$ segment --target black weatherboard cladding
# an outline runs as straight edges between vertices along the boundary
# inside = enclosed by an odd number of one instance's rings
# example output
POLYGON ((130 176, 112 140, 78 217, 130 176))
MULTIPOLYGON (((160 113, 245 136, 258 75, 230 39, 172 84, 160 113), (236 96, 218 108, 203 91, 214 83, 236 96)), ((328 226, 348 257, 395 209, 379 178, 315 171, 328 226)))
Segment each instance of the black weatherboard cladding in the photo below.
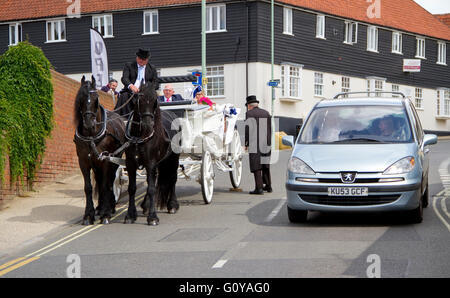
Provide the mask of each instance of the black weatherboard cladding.
MULTIPOLYGON (((293 9, 293 36, 283 34, 283 7, 275 5, 275 63, 288 62, 303 64, 305 69, 359 77, 364 78, 368 76, 386 77, 388 82, 407 85, 432 88, 450 86, 450 67, 437 65, 437 40, 426 39, 426 60, 422 60, 422 69, 420 73, 406 73, 402 72, 403 59, 415 59, 416 39, 415 35, 403 34, 403 55, 393 54, 391 50, 392 42, 392 31, 379 28, 379 53, 367 52, 367 25, 359 24, 358 29, 358 39, 357 44, 351 45, 344 44, 344 20, 326 17, 326 40, 316 38, 316 14, 293 9)), ((258 61, 270 63, 270 3, 258 3, 258 42, 257 53, 258 61)), ((450 58, 450 44, 447 43, 447 57, 450 58)))
MULTIPOLYGON (((201 5, 173 8, 166 8, 158 9, 159 21, 159 34, 143 35, 143 11, 113 12, 113 32, 114 38, 105 38, 108 54, 110 71, 122 70, 124 63, 135 59, 135 52, 139 47, 148 48, 151 52, 150 62, 159 68, 201 65, 201 5)), ((57 71, 65 74, 74 73, 90 72, 91 67, 90 54, 90 40, 89 29, 92 25, 92 16, 83 16, 79 18, 66 18, 67 42, 46 43, 46 21, 40 21, 23 23, 23 31, 24 39, 28 39, 32 44, 42 48, 44 52, 57 71)), ((237 3, 230 3, 226 5, 227 27, 227 32, 207 33, 207 65, 231 63, 242 63, 246 61, 247 47, 246 27, 247 23, 246 2, 241 1, 237 3)), ((0 54, 8 49, 8 25, 0 25, 0 54)), ((250 15, 249 20, 254 23, 249 26, 250 36, 255 36, 256 9, 249 8, 250 15)), ((249 60, 256 61, 256 44, 256 39, 250 41, 249 60)), ((248 6, 256 6, 253 2, 248 6)))
MULTIPOLYGON (((392 31, 379 28, 379 53, 367 52, 367 25, 358 24, 358 44, 350 45, 344 44, 344 20, 326 16, 326 40, 315 38, 316 14, 293 9, 293 36, 283 34, 283 7, 275 5, 275 63, 288 62, 303 64, 305 69, 359 77, 375 76, 387 78, 387 82, 428 88, 445 87, 450 86, 450 67, 436 65, 437 47, 436 40, 426 39, 426 59, 422 61, 422 69, 420 73, 403 73, 402 69, 403 59, 415 58, 416 39, 415 35, 403 34, 403 55, 391 54, 392 31)), ((113 38, 105 38, 109 59, 110 71, 117 71, 122 69, 125 62, 134 61, 136 50, 140 47, 149 48, 152 56, 150 62, 159 68, 201 65, 201 8, 199 4, 190 6, 162 8, 158 9, 159 19, 159 34, 143 35, 143 10, 113 13, 113 38)), ((207 65, 217 65, 231 63, 244 63, 248 58, 248 62, 260 62, 271 63, 270 3, 258 1, 237 1, 226 3, 226 32, 207 33, 207 65), (249 15, 247 19, 247 4, 249 15), (249 25, 247 38, 247 24, 249 25)), ((65 74, 91 72, 89 29, 92 25, 92 16, 83 16, 79 18, 66 18, 67 42, 46 43, 46 21, 23 22, 23 37, 42 49, 57 71, 65 74)), ((9 26, 0 24, 0 54, 8 49, 8 34, 9 26)), ((447 56, 450 60, 450 44, 447 43, 447 56)))

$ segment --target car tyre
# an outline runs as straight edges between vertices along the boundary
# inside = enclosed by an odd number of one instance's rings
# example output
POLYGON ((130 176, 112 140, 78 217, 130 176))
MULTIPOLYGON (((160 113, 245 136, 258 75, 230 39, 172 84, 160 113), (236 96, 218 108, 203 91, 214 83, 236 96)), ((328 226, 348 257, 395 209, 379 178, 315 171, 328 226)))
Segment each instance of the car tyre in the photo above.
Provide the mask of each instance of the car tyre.
POLYGON ((293 223, 303 223, 307 221, 307 217, 308 211, 306 210, 295 210, 288 207, 287 208, 289 221, 293 223))
POLYGON ((423 220, 423 206, 422 197, 420 201, 419 199, 419 207, 411 211, 409 211, 408 216, 409 222, 416 224, 418 224, 422 222, 423 220))
POLYGON ((426 185, 426 190, 423 196, 422 195, 422 200, 423 208, 427 208, 429 204, 429 192, 428 181, 426 185))

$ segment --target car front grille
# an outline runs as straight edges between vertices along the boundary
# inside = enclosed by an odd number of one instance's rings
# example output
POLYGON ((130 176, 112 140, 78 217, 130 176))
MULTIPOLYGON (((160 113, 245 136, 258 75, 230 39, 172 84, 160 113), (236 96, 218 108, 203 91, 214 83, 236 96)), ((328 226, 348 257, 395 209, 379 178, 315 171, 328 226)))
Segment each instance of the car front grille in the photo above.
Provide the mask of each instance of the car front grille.
MULTIPOLYGON (((356 178, 354 182, 355 184, 359 183, 363 184, 370 183, 377 183, 379 182, 379 178, 356 178)), ((339 184, 343 184, 342 180, 339 178, 319 178, 319 183, 328 183, 339 184)))
POLYGON ((300 198, 304 201, 308 203, 323 205, 336 206, 365 206, 386 204, 391 203, 399 199, 401 195, 381 195, 375 196, 353 197, 342 197, 338 196, 318 195, 305 195, 299 194, 300 198))

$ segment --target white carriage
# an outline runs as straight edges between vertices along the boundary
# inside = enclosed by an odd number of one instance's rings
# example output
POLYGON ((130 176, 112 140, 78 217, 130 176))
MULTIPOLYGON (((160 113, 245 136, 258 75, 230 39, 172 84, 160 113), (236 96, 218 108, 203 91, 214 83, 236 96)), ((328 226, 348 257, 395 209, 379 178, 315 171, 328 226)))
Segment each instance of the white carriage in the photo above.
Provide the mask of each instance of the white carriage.
MULTIPOLYGON (((239 188, 242 176, 242 165, 243 151, 239 133, 235 126, 240 110, 230 104, 214 105, 212 109, 206 105, 192 104, 188 101, 171 104, 161 104, 161 109, 172 111, 180 117, 171 126, 180 132, 172 140, 172 150, 180 154, 178 178, 197 181, 201 186, 203 200, 207 204, 211 203, 213 195, 215 174, 214 167, 223 172, 228 172, 233 188, 239 188)), ((123 159, 115 158, 109 160, 120 164, 114 184, 114 193, 117 201, 128 178, 126 173, 123 159)), ((137 179, 146 179, 145 173, 137 171, 137 179)))

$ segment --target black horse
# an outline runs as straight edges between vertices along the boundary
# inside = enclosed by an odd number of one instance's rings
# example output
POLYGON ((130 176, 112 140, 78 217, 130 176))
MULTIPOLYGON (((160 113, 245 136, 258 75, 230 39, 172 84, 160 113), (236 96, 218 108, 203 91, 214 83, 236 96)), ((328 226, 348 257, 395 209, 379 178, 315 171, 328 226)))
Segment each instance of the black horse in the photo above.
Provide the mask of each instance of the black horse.
POLYGON ((92 198, 93 190, 91 182, 91 168, 94 172, 95 179, 99 194, 98 209, 102 224, 108 224, 112 215, 115 211, 115 200, 113 192, 113 184, 118 166, 107 161, 99 159, 100 153, 109 152, 113 152, 119 148, 125 141, 125 125, 123 119, 118 114, 107 111, 100 105, 94 77, 92 77, 92 82, 86 81, 83 75, 80 88, 77 95, 74 108, 76 130, 74 139, 80 167, 84 180, 84 189, 86 197, 86 204, 85 213, 83 219, 83 225, 94 224, 95 218, 95 211, 92 198))
POLYGON ((171 146, 171 139, 176 132, 171 130, 171 123, 177 117, 172 113, 160 110, 156 92, 153 84, 145 84, 142 82, 140 91, 134 99, 134 108, 129 117, 126 129, 126 137, 130 145, 126 150, 126 166, 129 177, 129 205, 127 214, 125 218, 125 223, 133 223, 137 218, 137 213, 135 204, 136 182, 136 170, 141 167, 146 168, 147 178, 147 191, 144 201, 141 206, 144 210, 144 214, 148 211, 148 216, 147 221, 149 225, 159 225, 159 219, 156 212, 157 207, 156 202, 160 209, 167 207, 169 213, 172 214, 176 213, 179 207, 175 192, 175 186, 177 179, 177 174, 179 163, 179 154, 174 153, 171 146))

